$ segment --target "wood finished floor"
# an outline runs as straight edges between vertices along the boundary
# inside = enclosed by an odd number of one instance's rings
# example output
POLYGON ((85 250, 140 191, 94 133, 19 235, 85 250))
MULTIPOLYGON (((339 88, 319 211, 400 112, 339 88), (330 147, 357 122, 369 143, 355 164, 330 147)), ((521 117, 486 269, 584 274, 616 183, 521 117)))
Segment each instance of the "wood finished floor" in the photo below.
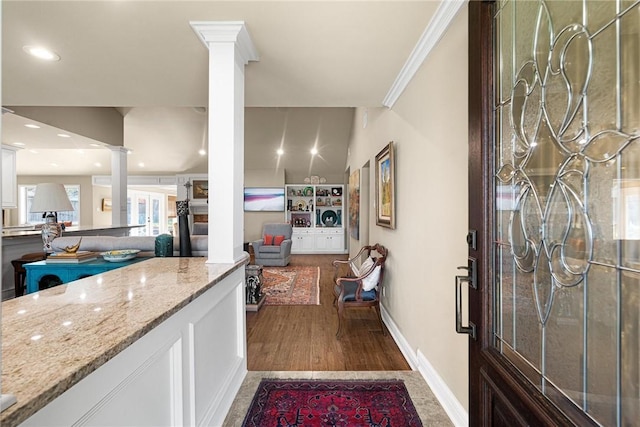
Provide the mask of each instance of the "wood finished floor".
POLYGON ((341 338, 336 340, 337 314, 333 302, 333 270, 332 261, 338 258, 347 259, 346 255, 292 255, 291 265, 316 265, 320 267, 320 306, 263 306, 259 311, 247 313, 247 350, 248 370, 253 371, 377 371, 410 370, 410 367, 390 335, 383 335, 380 330, 375 311, 370 308, 346 310, 346 328, 341 338))

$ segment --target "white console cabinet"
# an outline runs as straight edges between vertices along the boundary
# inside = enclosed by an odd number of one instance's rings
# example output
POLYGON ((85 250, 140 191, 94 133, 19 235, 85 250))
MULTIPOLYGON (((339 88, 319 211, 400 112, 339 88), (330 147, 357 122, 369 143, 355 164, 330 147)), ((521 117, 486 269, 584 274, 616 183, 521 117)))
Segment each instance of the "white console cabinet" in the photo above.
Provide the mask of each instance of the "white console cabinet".
POLYGON ((345 239, 345 233, 344 186, 340 184, 329 184, 315 185, 298 184, 286 186, 287 207, 285 221, 293 225, 293 236, 292 253, 344 253, 346 248, 345 239))
POLYGON ((314 239, 314 235, 310 229, 295 229, 294 227, 292 238, 292 253, 308 253, 313 252, 315 245, 314 239))
POLYGON ((324 229, 316 231, 315 240, 315 247, 317 251, 340 252, 344 250, 344 243, 345 239, 344 234, 344 229, 340 228, 341 229, 324 229))

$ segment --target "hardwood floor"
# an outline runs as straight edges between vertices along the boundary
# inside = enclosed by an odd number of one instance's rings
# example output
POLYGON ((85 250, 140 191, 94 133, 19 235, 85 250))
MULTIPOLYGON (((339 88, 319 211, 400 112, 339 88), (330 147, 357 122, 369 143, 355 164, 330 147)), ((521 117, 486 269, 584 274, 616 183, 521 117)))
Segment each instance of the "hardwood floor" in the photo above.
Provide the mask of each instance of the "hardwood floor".
POLYGON ((320 265, 320 306, 264 306, 257 312, 247 313, 247 348, 248 370, 253 371, 367 371, 390 370, 411 370, 391 336, 381 333, 374 309, 368 308, 347 310, 345 330, 340 340, 335 337, 338 322, 336 309, 333 305, 333 270, 332 261, 341 257, 346 260, 347 255, 292 255, 291 265, 320 265))

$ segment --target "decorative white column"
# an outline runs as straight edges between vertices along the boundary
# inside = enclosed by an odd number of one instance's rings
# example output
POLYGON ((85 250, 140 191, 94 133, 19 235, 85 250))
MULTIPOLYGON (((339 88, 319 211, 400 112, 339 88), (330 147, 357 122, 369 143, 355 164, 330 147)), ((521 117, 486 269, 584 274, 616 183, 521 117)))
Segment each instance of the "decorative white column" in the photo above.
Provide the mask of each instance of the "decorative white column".
POLYGON ((230 263, 238 261, 243 255, 244 214, 243 207, 244 163, 244 67, 251 61, 258 61, 258 55, 244 23, 240 21, 234 22, 191 22, 191 26, 209 50, 208 157, 209 202, 208 209, 208 263, 230 263))
POLYGON ((109 146, 112 152, 111 157, 111 175, 112 197, 112 226, 118 226, 127 225, 127 153, 127 149, 120 146, 109 146))

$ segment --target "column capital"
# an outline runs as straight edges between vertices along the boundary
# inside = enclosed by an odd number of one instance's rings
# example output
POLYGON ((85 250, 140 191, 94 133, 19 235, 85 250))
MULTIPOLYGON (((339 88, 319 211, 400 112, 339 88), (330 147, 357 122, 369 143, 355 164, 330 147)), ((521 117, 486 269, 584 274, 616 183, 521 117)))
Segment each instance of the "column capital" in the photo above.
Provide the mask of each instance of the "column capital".
POLYGON ((112 152, 117 153, 122 153, 127 154, 130 150, 127 148, 123 146, 116 146, 110 145, 106 145, 104 146, 112 151, 112 152))
POLYGON ((259 56, 247 29, 244 21, 191 21, 190 24, 192 28, 208 49, 212 43, 233 43, 237 47, 245 66, 250 61, 258 61, 259 56))

